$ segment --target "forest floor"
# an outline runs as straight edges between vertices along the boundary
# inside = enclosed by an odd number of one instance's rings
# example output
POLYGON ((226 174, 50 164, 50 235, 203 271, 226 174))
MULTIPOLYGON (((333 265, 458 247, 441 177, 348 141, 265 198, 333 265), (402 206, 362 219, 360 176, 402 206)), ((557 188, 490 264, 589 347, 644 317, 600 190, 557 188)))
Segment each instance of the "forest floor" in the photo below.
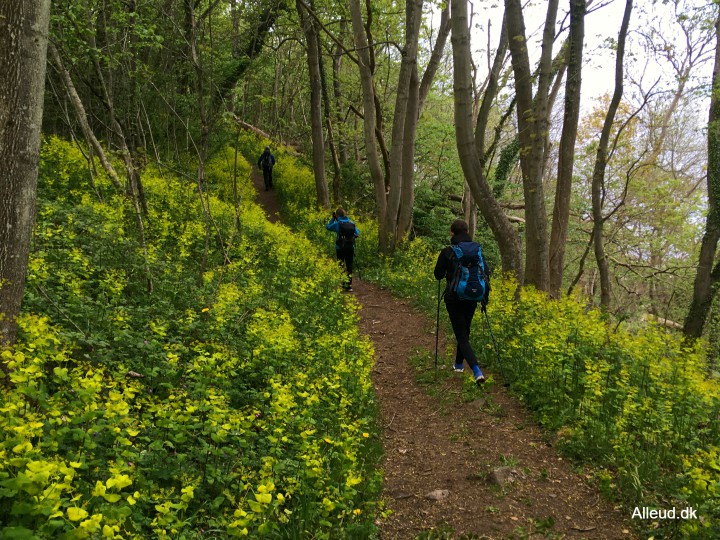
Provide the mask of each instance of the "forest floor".
MULTIPOLYGON (((381 539, 450 538, 503 539, 513 538, 618 539, 633 538, 630 516, 632 512, 615 507, 592 485, 591 478, 557 453, 549 436, 540 429, 526 410, 499 383, 480 390, 464 379, 471 375, 452 373, 447 337, 441 331, 438 372, 434 368, 435 322, 405 301, 374 285, 355 276, 353 293, 360 305, 360 328, 374 343, 376 361, 372 376, 381 411, 384 479, 383 498, 388 516, 377 520, 381 539), (438 500, 427 496, 434 492, 438 500)), ((265 192, 261 177, 253 176, 259 202, 272 222, 280 219, 279 206, 273 191, 265 192)))

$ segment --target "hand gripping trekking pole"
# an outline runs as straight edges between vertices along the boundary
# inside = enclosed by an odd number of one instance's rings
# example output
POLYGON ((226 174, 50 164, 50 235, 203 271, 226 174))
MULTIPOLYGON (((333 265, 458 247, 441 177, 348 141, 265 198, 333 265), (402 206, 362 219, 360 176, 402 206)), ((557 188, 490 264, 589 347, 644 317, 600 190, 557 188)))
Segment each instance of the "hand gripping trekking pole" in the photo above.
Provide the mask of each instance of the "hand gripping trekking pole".
POLYGON ((505 374, 503 366, 500 357, 499 349, 493 333, 485 305, 482 310, 485 314, 486 319, 490 335, 494 346, 499 367, 503 378, 505 387, 509 387, 510 384, 505 374))

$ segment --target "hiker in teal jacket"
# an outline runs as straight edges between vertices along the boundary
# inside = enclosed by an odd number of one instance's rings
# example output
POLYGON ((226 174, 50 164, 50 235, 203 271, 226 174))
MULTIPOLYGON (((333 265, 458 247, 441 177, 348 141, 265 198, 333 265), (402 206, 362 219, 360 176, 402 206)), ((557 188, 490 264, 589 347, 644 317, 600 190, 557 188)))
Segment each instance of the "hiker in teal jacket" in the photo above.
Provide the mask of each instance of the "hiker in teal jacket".
MULTIPOLYGON (((464 372, 464 360, 471 369, 475 380, 478 385, 482 385, 486 379, 479 366, 476 355, 469 341, 473 317, 479 302, 461 299, 450 287, 458 267, 460 263, 452 247, 448 246, 441 251, 438 257, 434 271, 434 276, 436 280, 446 279, 447 285, 443 295, 446 307, 457 343, 454 367, 454 372, 464 372)), ((457 219, 453 222, 450 229, 451 239, 451 245, 457 245, 463 242, 472 242, 469 232, 469 226, 465 221, 457 219)), ((483 264, 486 269, 488 264, 483 260, 483 264)))
POLYGON ((361 234, 354 222, 349 219, 345 210, 339 207, 332 215, 332 218, 326 226, 326 229, 336 233, 336 251, 337 259, 344 264, 347 278, 343 288, 348 291, 352 291, 352 278, 355 244, 355 239, 361 234))

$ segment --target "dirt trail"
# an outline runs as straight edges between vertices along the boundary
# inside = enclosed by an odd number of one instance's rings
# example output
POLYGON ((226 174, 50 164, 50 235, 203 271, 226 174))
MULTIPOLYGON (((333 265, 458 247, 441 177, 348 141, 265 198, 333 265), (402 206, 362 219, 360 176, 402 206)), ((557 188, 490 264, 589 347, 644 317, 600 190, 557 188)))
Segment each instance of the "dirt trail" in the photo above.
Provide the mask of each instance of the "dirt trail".
MULTIPOLYGON (((464 373, 447 377, 450 360, 445 357, 445 336, 441 336, 440 374, 432 384, 441 386, 440 398, 431 398, 417 379, 417 373, 408 360, 420 354, 431 360, 435 346, 435 322, 379 287, 356 278, 353 284, 354 294, 359 302, 362 331, 373 340, 376 353, 373 381, 381 407, 383 432, 385 484, 383 495, 391 514, 378 522, 382 539, 412 539, 429 530, 445 533, 441 538, 522 538, 619 539, 630 538, 630 513, 614 508, 546 442, 541 431, 517 402, 498 384, 485 393, 473 388, 479 398, 465 404, 462 394, 464 373), (511 481, 501 486, 491 482, 490 475, 498 469, 511 475, 511 481), (446 490, 440 500, 429 499, 427 495, 437 490, 446 490)), ((277 221, 279 207, 273 191, 265 192, 260 177, 254 178, 259 201, 272 221, 277 221)), ((427 369, 434 375, 433 361, 427 360, 427 369)))

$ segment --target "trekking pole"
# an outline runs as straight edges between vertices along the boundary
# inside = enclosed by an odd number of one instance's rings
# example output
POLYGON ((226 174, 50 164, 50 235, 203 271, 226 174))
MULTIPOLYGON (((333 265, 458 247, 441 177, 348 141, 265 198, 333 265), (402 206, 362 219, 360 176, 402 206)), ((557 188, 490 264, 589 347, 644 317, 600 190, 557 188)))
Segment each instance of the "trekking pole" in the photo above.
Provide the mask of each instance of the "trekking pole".
POLYGON ((484 312, 488 327, 495 350, 497 358, 501 373, 505 382, 504 383, 504 387, 509 387, 510 385, 506 376, 504 370, 500 357, 499 349, 492 330, 490 322, 489 317, 485 308, 482 309, 483 313, 484 312))
POLYGON ((437 376, 438 358, 439 333, 440 302, 440 296, 441 282, 442 281, 438 280, 437 303, 436 329, 435 352, 435 371, 437 376))

